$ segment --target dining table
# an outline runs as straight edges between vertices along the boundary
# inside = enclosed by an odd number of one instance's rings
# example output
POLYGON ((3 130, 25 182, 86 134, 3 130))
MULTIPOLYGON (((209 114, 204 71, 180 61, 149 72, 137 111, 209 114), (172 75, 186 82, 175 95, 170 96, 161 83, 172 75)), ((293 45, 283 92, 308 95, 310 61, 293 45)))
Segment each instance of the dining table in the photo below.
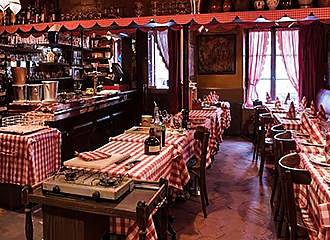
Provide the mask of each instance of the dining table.
POLYGON ((301 211, 304 223, 308 230, 309 235, 309 239, 326 240, 330 239, 330 164, 326 162, 325 154, 326 154, 325 150, 326 144, 326 134, 330 134, 329 132, 325 131, 322 133, 324 138, 322 143, 316 143, 312 140, 312 136, 302 132, 301 124, 299 119, 290 121, 284 117, 287 115, 283 113, 273 113, 273 115, 277 121, 283 125, 285 129, 290 131, 296 143, 296 150, 300 157, 300 168, 309 170, 311 177, 311 183, 308 185, 294 185, 295 193, 295 199, 301 211))
POLYGON ((44 180, 52 173, 58 170, 61 164, 61 132, 54 128, 46 127, 37 131, 26 134, 20 134, 12 132, 0 132, 0 183, 5 183, 18 185, 22 186, 27 185, 33 185, 44 180))
MULTIPOLYGON (((120 154, 125 155, 129 154, 130 157, 118 164, 114 163, 101 170, 97 170, 112 176, 126 176, 133 179, 142 180, 158 181, 162 178, 167 179, 169 186, 178 189, 183 189, 183 186, 188 182, 190 178, 188 170, 182 156, 178 154, 178 150, 176 150, 174 145, 168 144, 162 148, 160 154, 156 155, 148 155, 144 154, 144 143, 141 141, 130 141, 110 139, 109 143, 106 144, 95 150, 111 155, 112 154, 120 154), (134 165, 127 168, 130 163, 134 163, 134 165)), ((134 220, 121 217, 110 217, 110 232, 114 234, 125 235, 129 239, 139 239, 138 226, 134 220)), ((147 238, 151 240, 157 240, 157 232, 151 215, 148 221, 147 232, 147 238)), ((76 169, 78 168, 67 164, 66 167, 76 169)), ((84 170, 93 171, 93 169, 88 169, 84 168, 84 170)), ((143 135, 135 134, 135 137, 143 135)), ((118 138, 122 138, 124 136, 118 136, 118 138)), ((146 135, 142 137, 148 137, 146 135)))

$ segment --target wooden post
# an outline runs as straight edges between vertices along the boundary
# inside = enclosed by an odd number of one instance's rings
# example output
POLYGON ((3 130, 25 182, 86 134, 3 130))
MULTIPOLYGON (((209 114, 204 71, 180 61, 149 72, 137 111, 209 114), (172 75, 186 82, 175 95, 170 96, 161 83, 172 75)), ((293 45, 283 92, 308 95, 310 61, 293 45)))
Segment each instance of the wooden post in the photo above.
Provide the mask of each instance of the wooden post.
POLYGON ((186 123, 189 121, 189 24, 185 24, 184 26, 183 24, 183 99, 183 109, 185 110, 185 114, 183 116, 183 122, 186 123))

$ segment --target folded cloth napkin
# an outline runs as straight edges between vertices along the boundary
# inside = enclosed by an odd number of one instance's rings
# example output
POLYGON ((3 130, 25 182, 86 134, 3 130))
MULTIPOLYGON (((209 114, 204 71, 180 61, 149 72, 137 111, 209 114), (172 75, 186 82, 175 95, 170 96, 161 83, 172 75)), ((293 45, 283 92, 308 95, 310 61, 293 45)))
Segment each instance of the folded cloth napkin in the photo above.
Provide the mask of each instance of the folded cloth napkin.
POLYGON ((305 112, 304 111, 301 115, 301 129, 303 134, 305 134, 309 135, 312 142, 312 143, 319 144, 324 144, 324 139, 320 128, 316 121, 308 118, 305 112))
POLYGON ((305 96, 303 96, 303 98, 301 100, 300 104, 303 109, 305 109, 307 106, 307 100, 305 96))
POLYGON ((289 108, 287 115, 287 118, 291 118, 292 119, 296 118, 296 114, 295 109, 294 102, 292 101, 289 108))
POLYGON ((116 163, 120 163, 124 161, 129 158, 130 158, 130 154, 125 154, 113 153, 112 152, 111 157, 102 159, 97 161, 86 161, 80 158, 81 157, 76 157, 70 160, 64 162, 64 166, 76 168, 81 168, 97 170, 101 170, 110 166, 111 164, 116 163))
POLYGON ((275 108, 281 108, 281 102, 278 97, 276 97, 275 106, 275 108))
POLYGON ((266 102, 269 103, 270 103, 272 99, 271 98, 270 94, 267 92, 266 93, 266 102))
POLYGON ((330 163, 330 133, 327 133, 326 136, 326 140, 325 151, 325 155, 327 163, 330 163))
POLYGON ((284 104, 288 104, 288 102, 290 99, 290 93, 288 93, 285 100, 284 104))
POLYGON ((325 111, 323 106, 321 103, 320 108, 320 109, 318 113, 317 114, 317 118, 321 121, 327 121, 327 119, 325 111))
POLYGON ((95 161, 111 157, 111 154, 99 151, 89 151, 87 152, 80 153, 79 152, 78 157, 86 161, 95 161))
POLYGON ((330 203, 323 203, 318 205, 319 206, 320 220, 320 224, 322 228, 329 228, 330 226, 330 220, 329 216, 330 208, 330 203))
POLYGON ((310 113, 312 116, 316 116, 317 114, 317 113, 313 99, 311 102, 310 109, 310 113))
POLYGON ((322 131, 318 123, 315 119, 309 119, 310 125, 311 126, 310 137, 313 143, 322 144, 326 143, 325 142, 324 135, 323 137, 322 131))

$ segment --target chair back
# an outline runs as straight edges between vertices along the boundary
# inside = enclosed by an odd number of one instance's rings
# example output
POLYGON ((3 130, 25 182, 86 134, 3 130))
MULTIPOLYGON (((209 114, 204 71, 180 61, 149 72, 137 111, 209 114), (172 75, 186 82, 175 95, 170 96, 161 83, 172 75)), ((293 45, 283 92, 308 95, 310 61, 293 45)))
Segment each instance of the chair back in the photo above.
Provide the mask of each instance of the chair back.
POLYGON ((255 126, 261 125, 260 124, 259 119, 259 115, 263 113, 268 113, 267 108, 266 110, 265 106, 259 105, 257 106, 255 106, 254 109, 254 122, 255 126))
POLYGON ((294 153, 283 156, 280 160, 279 163, 279 174, 282 188, 282 196, 284 196, 285 205, 285 215, 288 223, 291 229, 291 234, 297 233, 298 229, 297 223, 296 206, 294 192, 293 184, 309 185, 311 181, 311 176, 308 170, 298 168, 300 163, 300 157, 298 153, 294 153))
POLYGON ((291 132, 285 131, 280 133, 279 133, 274 136, 274 145, 275 163, 276 164, 279 159, 288 154, 296 150, 296 143, 294 139, 292 139, 292 137, 291 132))
POLYGON ((276 125, 275 125, 271 127, 271 132, 273 138, 276 134, 280 133, 285 132, 284 126, 282 124, 278 124, 276 125))
POLYGON ((207 155, 208 146, 209 138, 210 133, 209 133, 208 129, 202 126, 198 126, 194 134, 194 139, 199 141, 201 144, 201 153, 200 166, 201 172, 200 174, 205 176, 206 161, 207 155))

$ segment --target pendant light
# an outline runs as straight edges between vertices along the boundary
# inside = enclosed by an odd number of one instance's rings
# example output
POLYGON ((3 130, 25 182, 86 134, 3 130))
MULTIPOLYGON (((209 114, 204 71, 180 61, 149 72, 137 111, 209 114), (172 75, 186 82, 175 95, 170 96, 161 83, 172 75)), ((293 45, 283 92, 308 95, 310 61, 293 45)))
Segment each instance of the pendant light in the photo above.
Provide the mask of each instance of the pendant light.
POLYGON ((0 9, 3 13, 9 6, 9 0, 0 0, 0 9))
MULTIPOLYGON (((16 15, 21 9, 21 7, 20 0, 9 0, 9 5, 9 7, 14 14, 16 15)), ((8 0, 5 0, 7 1, 8 1, 8 0)))

